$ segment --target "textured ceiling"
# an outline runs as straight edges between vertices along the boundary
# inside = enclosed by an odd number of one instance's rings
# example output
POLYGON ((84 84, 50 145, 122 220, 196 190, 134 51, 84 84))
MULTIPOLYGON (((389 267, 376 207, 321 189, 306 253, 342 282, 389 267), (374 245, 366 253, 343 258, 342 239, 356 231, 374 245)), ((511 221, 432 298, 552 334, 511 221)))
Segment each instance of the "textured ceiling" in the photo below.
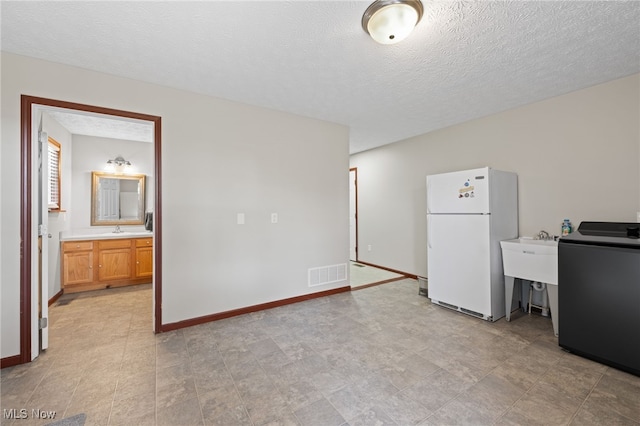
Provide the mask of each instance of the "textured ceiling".
POLYGON ((424 1, 425 15, 412 35, 400 44, 383 46, 372 41, 359 25, 368 1, 321 1, 79 2, 1 2, 2 50, 288 112, 347 125, 350 129, 350 148, 353 153, 639 72, 640 68, 640 1, 478 1, 474 2, 424 1))
POLYGON ((73 134, 102 137, 119 139, 142 142, 153 142, 154 126, 152 122, 93 114, 74 112, 68 110, 54 109, 48 109, 46 113, 73 134))

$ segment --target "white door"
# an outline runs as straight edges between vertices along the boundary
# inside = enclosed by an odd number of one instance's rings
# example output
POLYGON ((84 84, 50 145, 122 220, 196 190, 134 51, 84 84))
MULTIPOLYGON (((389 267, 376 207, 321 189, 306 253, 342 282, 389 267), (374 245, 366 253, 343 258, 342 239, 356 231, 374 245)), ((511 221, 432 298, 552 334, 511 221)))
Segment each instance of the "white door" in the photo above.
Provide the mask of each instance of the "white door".
POLYGON ((349 216, 350 234, 350 260, 357 261, 357 169, 350 169, 350 192, 349 216))
POLYGON ((488 316, 492 316, 491 309, 490 243, 490 215, 428 215, 427 220, 428 230, 428 269, 429 297, 434 300, 449 304, 488 316))
POLYGON ((427 176, 427 211, 430 213, 487 213, 490 211, 489 196, 489 168, 482 168, 470 170, 433 175, 427 176))
POLYGON ((38 172, 39 176, 38 203, 38 232, 39 260, 38 273, 35 278, 38 282, 38 297, 39 295, 36 326, 39 328, 39 352, 48 348, 48 304, 49 296, 48 291, 49 285, 48 281, 49 271, 48 259, 49 255, 48 249, 49 243, 48 218, 49 194, 49 157, 48 152, 49 146, 47 133, 43 132, 39 132, 38 154, 38 172))

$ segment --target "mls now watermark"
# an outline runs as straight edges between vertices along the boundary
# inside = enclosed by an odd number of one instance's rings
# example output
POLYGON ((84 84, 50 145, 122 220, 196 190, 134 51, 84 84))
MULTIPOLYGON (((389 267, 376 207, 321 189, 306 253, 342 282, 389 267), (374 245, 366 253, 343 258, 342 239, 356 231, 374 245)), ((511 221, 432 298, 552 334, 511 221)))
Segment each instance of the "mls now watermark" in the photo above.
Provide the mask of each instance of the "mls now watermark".
POLYGON ((56 411, 47 411, 39 409, 33 409, 29 410, 24 408, 20 409, 15 408, 13 409, 3 409, 3 418, 6 419, 54 419, 56 415, 56 411))

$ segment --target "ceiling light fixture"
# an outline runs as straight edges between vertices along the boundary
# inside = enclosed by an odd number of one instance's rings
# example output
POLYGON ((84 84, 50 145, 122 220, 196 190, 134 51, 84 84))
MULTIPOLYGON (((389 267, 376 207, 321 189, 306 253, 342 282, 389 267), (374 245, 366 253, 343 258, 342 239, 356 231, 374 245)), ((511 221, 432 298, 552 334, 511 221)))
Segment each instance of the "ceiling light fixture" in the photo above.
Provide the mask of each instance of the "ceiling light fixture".
POLYGON ((405 39, 412 31, 423 15, 423 6, 420 0, 377 0, 366 9, 362 19, 362 27, 375 41, 381 44, 394 44, 405 39))

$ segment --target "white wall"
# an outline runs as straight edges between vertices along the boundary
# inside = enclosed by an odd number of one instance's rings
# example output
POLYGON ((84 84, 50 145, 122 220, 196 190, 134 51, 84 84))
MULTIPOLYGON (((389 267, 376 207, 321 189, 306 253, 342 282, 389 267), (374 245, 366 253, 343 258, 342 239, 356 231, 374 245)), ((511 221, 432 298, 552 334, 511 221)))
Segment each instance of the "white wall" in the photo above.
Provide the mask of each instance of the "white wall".
POLYGON ((163 323, 170 323, 238 308, 345 286, 347 280, 309 289, 307 279, 308 268, 348 262, 348 129, 343 126, 98 73, 2 52, 1 62, 2 108, 1 180, 2 190, 2 301, 1 358, 19 353, 19 324, 20 98, 23 94, 162 116, 163 248, 163 323), (246 213, 246 225, 236 225, 237 212, 246 213), (271 212, 279 213, 279 224, 270 224, 271 212))
POLYGON ((153 211, 154 194, 154 147, 151 143, 78 135, 73 135, 73 149, 72 168, 73 182, 71 190, 74 197, 71 210, 71 228, 86 228, 91 227, 91 203, 92 189, 91 180, 93 171, 105 172, 106 160, 121 156, 132 163, 129 173, 145 174, 146 202, 146 211, 153 211))
POLYGON ((426 251, 426 213, 425 175, 485 166, 516 172, 519 178, 519 235, 533 235, 543 229, 559 236, 562 220, 569 217, 576 227, 582 221, 636 221, 636 213, 640 208, 640 74, 631 76, 423 135, 351 156, 350 167, 358 167, 359 260, 422 276, 427 276, 426 251))

